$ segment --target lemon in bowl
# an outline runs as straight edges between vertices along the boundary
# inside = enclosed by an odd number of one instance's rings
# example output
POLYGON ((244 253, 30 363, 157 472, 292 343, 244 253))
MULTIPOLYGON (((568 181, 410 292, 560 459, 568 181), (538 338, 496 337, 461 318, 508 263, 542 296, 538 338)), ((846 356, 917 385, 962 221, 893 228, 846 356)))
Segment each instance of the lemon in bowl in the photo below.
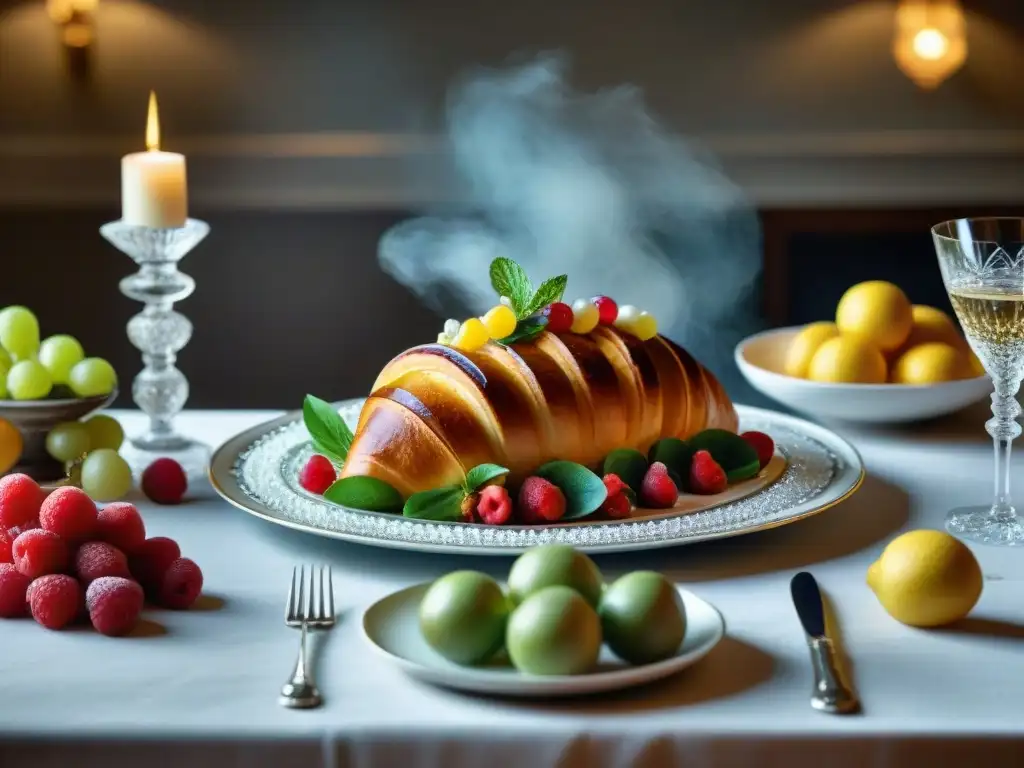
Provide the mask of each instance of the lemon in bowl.
POLYGON ((807 375, 810 380, 818 382, 877 384, 885 383, 887 376, 887 367, 885 359, 879 348, 861 336, 839 335, 824 342, 815 353, 810 362, 807 375))
POLYGON ((914 324, 912 305, 903 291, 897 286, 887 281, 873 280, 854 285, 843 294, 836 308, 836 324, 841 334, 860 337, 876 346, 881 353, 899 349, 908 339, 914 324))
POLYGON ((785 357, 784 370, 787 375, 798 377, 806 377, 812 360, 816 352, 826 341, 839 336, 840 332, 835 322, 812 322, 797 333, 788 346, 785 357))

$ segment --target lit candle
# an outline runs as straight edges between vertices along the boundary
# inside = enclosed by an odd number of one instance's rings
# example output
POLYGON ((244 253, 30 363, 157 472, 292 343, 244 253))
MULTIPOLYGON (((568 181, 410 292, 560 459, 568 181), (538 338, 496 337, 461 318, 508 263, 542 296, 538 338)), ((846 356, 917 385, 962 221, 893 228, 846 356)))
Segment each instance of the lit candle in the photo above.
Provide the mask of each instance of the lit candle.
POLYGON ((187 218, 187 191, 185 158, 182 154, 160 151, 160 132, 156 96, 151 92, 150 97, 146 133, 146 143, 147 151, 130 154, 122 158, 122 219, 129 224, 160 228, 175 228, 184 226, 187 218))

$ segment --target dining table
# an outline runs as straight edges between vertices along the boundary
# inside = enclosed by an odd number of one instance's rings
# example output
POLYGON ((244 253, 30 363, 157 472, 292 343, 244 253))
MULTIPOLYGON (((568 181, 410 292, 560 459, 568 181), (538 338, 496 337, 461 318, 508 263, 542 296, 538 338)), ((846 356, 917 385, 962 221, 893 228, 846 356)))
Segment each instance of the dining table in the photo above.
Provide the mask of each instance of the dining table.
MULTIPOLYGON (((103 637, 86 626, 50 632, 29 619, 0 620, 0 767, 118 768, 122 766, 394 768, 637 768, 735 766, 822 766, 833 768, 1024 765, 1024 550, 970 544, 984 572, 983 594, 968 618, 940 629, 914 629, 890 618, 865 582, 866 570, 893 538, 909 529, 940 528, 949 508, 991 498, 993 445, 984 428, 988 403, 921 424, 870 427, 829 424, 862 454, 867 476, 855 495, 816 515, 775 529, 691 545, 594 556, 606 578, 639 568, 656 570, 719 608, 727 634, 703 660, 674 676, 639 688, 578 698, 516 699, 462 693, 416 681, 370 647, 361 627, 363 610, 388 593, 467 567, 504 578, 513 559, 392 550, 325 538, 271 524, 223 501, 204 477, 193 481, 182 504, 158 506, 134 489, 128 498, 142 511, 149 536, 172 536, 204 572, 203 596, 190 611, 150 610, 129 637, 103 637), (282 708, 277 695, 292 671, 299 637, 283 620, 293 567, 323 564, 332 568, 337 621, 333 630, 312 634, 310 652, 324 702, 318 709, 282 708), (827 597, 830 624, 843 668, 862 701, 859 713, 826 714, 811 708, 812 671, 807 642, 790 598, 790 580, 799 571, 811 571, 827 597)), ((241 431, 281 414, 273 411, 186 410, 176 420, 182 432, 215 446, 241 431)), ((138 411, 112 410, 130 435, 145 426, 138 411)), ((1012 456, 1013 477, 1024 499, 1024 450, 1012 456)))

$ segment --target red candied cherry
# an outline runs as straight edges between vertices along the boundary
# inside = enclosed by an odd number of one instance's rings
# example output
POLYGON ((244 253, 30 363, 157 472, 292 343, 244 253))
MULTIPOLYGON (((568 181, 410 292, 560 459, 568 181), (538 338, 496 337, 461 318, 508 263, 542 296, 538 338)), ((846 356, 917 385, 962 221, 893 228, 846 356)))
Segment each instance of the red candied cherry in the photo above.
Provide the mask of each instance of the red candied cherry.
POLYGON ((725 491, 728 485, 728 480, 725 472, 707 450, 699 450, 693 456, 690 469, 690 488, 695 494, 712 495, 725 491))
POLYGON ((45 494, 36 482, 26 474, 16 473, 0 477, 0 526, 6 529, 21 525, 39 516, 40 510, 45 494))
POLYGON ((322 455, 314 454, 305 464, 299 474, 299 483, 305 490, 318 495, 323 494, 337 479, 337 472, 329 459, 322 455))
POLYGON ((556 334, 569 332, 572 326, 574 319, 573 309, 569 305, 562 302, 554 302, 543 309, 541 313, 548 321, 546 330, 556 334))
POLYGON ((6 530, 0 527, 0 563, 13 563, 13 555, 12 551, 13 539, 6 530))
POLYGON ((21 573, 33 579, 38 577, 63 571, 68 563, 69 555, 66 543, 57 534, 41 529, 33 529, 20 534, 13 543, 12 550, 14 564, 21 573))
POLYGON ((95 532, 97 517, 97 509, 95 503, 82 489, 71 486, 63 486, 50 493, 44 501, 39 512, 39 517, 42 528, 70 541, 83 540, 88 538, 95 532))
POLYGON ((643 504, 648 507, 657 509, 670 508, 676 503, 679 494, 678 487, 671 477, 666 465, 661 462, 653 462, 648 469, 643 478, 640 497, 643 504))
POLYGON ((170 564, 180 557, 180 548, 174 540, 166 537, 153 537, 147 539, 132 552, 129 558, 129 567, 132 575, 147 589, 157 589, 170 564))
POLYGON ((89 542, 80 546, 74 556, 74 571, 83 586, 87 586, 97 579, 105 577, 116 577, 127 578, 131 577, 127 559, 123 552, 110 544, 103 542, 89 542))
POLYGON ((178 558, 171 563, 164 574, 157 595, 157 600, 160 605, 168 608, 182 610, 191 607, 201 593, 203 584, 203 575, 198 565, 189 558, 178 558))
POLYGON ((604 325, 613 325, 618 315, 618 305, 614 300, 606 296, 596 296, 591 301, 597 306, 599 313, 599 322, 604 325))
POLYGON ((81 602, 81 590, 77 581, 70 576, 62 574, 52 574, 39 577, 31 583, 27 592, 31 615, 41 625, 49 629, 58 630, 72 622, 78 615, 81 602))
POLYGON ((125 502, 118 502, 107 505, 99 511, 97 519, 96 532, 97 539, 112 545, 125 553, 130 553, 143 543, 146 537, 145 526, 139 511, 133 504, 125 502))
POLYGON ((144 595, 142 588, 138 583, 127 578, 112 576, 104 576, 93 581, 87 588, 85 597, 87 610, 93 627, 102 634, 109 636, 121 636, 127 634, 136 626, 143 607, 144 595))
POLYGON ((158 504, 176 504, 180 503, 187 490, 187 477, 181 465, 172 458, 158 458, 150 464, 142 474, 141 483, 141 489, 148 498, 158 504))
POLYGON ((512 503, 510 495, 504 487, 496 485, 491 485, 483 488, 479 494, 479 501, 476 508, 477 515, 484 524, 497 525, 505 524, 510 518, 512 511, 512 503))
POLYGON ((774 455, 775 445, 773 439, 768 435, 762 432, 754 431, 746 431, 739 436, 749 443, 755 450, 758 456, 760 469, 763 469, 770 461, 774 455))
POLYGON ((20 618, 27 613, 26 595, 31 579, 20 572, 10 563, 0 563, 0 618, 20 618))
POLYGON ((566 502, 564 494, 559 488, 544 478, 533 476, 526 479, 520 489, 518 500, 518 507, 520 515, 524 522, 532 524, 540 524, 558 521, 565 514, 566 502))

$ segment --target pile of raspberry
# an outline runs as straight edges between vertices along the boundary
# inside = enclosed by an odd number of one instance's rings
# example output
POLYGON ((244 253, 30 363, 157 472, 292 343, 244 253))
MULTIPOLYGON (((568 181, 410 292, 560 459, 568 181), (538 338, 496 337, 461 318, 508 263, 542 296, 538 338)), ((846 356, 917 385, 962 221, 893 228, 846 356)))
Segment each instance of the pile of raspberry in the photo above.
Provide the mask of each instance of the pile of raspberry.
POLYGON ((182 557, 177 542, 165 537, 147 538, 144 523, 135 505, 119 502, 99 508, 85 492, 75 487, 61 487, 47 495, 33 479, 21 473, 0 477, 0 618, 18 618, 30 614, 40 625, 55 631, 87 617, 95 629, 106 636, 127 635, 138 622, 145 600, 165 608, 188 609, 201 594, 203 575, 194 561, 182 557))

